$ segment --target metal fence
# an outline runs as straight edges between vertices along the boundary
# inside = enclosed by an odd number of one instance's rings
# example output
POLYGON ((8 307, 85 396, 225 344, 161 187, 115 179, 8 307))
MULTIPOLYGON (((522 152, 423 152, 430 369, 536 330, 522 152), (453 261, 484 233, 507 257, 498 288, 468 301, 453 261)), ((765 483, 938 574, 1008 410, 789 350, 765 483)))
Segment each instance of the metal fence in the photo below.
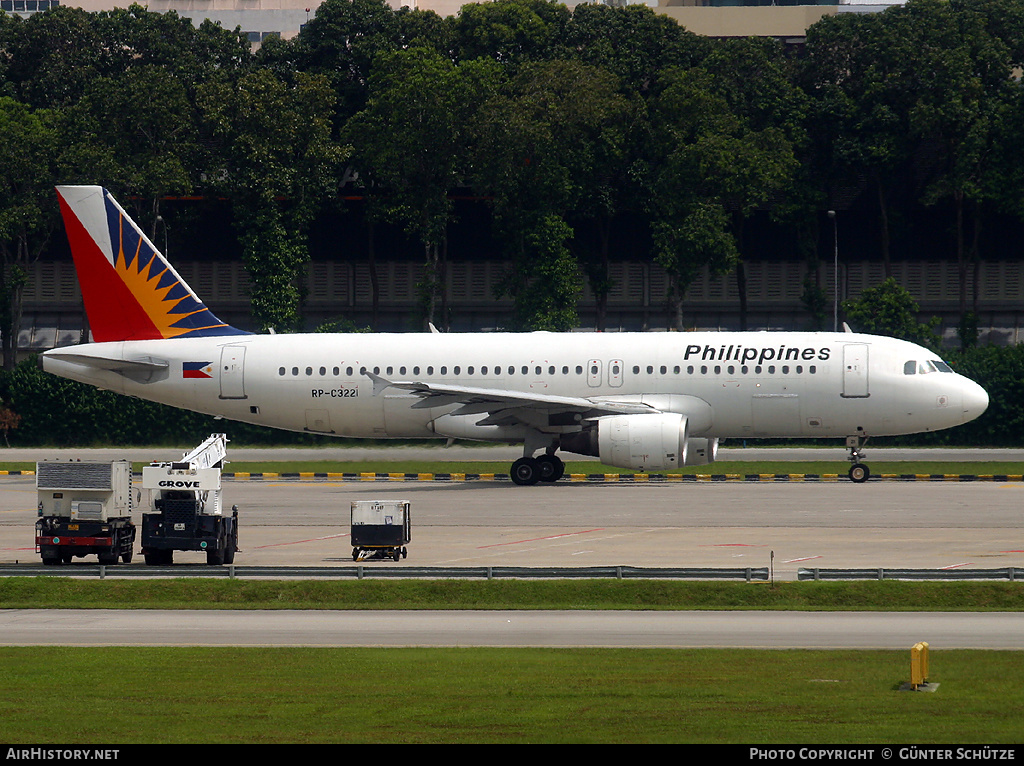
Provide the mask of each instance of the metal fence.
MULTIPOLYGON (((509 566, 437 567, 366 565, 300 567, 278 566, 245 566, 229 565, 214 567, 199 564, 166 567, 76 564, 61 566, 43 566, 39 564, 0 565, 0 577, 55 576, 81 578, 170 578, 197 577, 239 579, 374 579, 403 578, 432 579, 614 579, 733 580, 749 582, 766 582, 773 578, 769 568, 656 568, 625 566, 587 567, 514 567, 509 566)), ((1007 567, 995 569, 916 569, 894 568, 843 569, 800 568, 796 574, 799 581, 880 580, 993 580, 1024 581, 1024 568, 1007 567)))

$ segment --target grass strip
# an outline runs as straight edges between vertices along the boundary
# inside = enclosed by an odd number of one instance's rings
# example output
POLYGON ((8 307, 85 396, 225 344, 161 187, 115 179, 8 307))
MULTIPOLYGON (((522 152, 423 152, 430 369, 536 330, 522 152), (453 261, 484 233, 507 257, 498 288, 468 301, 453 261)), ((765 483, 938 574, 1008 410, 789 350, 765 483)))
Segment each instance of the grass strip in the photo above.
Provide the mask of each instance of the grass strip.
POLYGON ((194 578, 171 580, 83 580, 49 576, 0 578, 0 608, 151 609, 315 609, 333 610, 442 609, 555 610, 578 609, 634 610, 742 610, 1021 611, 1024 607, 1024 585, 1014 582, 909 582, 891 581, 746 583, 643 580, 360 580, 237 580, 194 578))
POLYGON ((0 649, 4 680, 0 693, 0 741, 14 744, 307 743, 741 743, 745 744, 982 743, 988 745, 1020 743, 1019 692, 1024 671, 1016 652, 949 650, 931 652, 930 680, 940 685, 935 693, 900 692, 899 685, 910 680, 909 652, 878 651, 583 649, 364 649, 115 647, 111 648, 17 647, 0 649))

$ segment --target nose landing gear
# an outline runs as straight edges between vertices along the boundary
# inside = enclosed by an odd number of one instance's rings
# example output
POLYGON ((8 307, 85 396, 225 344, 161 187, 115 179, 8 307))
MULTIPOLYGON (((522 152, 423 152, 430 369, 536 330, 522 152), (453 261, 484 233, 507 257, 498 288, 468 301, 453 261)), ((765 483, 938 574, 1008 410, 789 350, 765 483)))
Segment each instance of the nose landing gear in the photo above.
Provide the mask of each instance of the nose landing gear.
POLYGON ((846 446, 850 453, 848 458, 852 464, 848 472, 849 479, 855 483, 865 483, 870 477, 870 470, 868 466, 861 462, 863 455, 861 450, 869 437, 853 436, 846 437, 846 446))

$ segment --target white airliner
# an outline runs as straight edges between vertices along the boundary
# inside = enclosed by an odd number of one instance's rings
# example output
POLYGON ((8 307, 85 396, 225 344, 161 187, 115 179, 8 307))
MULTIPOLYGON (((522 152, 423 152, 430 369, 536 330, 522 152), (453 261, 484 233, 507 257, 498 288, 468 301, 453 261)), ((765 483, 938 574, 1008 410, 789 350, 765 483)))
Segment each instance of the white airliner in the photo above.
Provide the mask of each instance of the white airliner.
POLYGON ((62 186, 57 190, 95 343, 54 349, 43 354, 43 370, 105 389, 224 418, 283 429, 352 437, 393 438, 450 438, 524 444, 523 457, 511 465, 511 480, 520 485, 557 481, 565 471, 557 450, 599 457, 604 464, 654 473, 713 462, 721 439, 764 437, 843 437, 850 452, 850 479, 860 483, 870 477, 860 451, 867 437, 934 431, 966 423, 985 412, 989 397, 979 385, 953 371, 932 352, 902 340, 851 333, 768 332, 444 334, 249 334, 225 324, 212 314, 105 189, 97 186, 62 186))

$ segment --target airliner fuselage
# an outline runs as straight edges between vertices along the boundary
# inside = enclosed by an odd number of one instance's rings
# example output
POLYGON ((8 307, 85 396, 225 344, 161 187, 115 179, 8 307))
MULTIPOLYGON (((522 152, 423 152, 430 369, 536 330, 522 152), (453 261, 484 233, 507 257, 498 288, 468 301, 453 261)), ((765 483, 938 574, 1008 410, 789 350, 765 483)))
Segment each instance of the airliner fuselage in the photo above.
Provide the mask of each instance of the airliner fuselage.
POLYGON ((903 341, 861 334, 774 332, 728 333, 330 334, 252 335, 222 322, 207 307, 106 190, 97 186, 64 186, 58 194, 95 343, 55 349, 42 355, 45 371, 117 392, 229 419, 283 429, 352 437, 393 438, 450 438, 523 443, 523 457, 512 465, 511 477, 518 485, 557 480, 565 469, 557 450, 597 456, 608 465, 645 470, 664 470, 714 461, 719 439, 741 437, 844 437, 851 452, 851 479, 864 482, 869 473, 860 461, 860 447, 868 436, 906 434, 947 428, 969 421, 984 412, 989 400, 982 387, 955 373, 927 349, 903 341))
POLYGON ((580 397, 595 401, 649 403, 659 410, 682 412, 690 417, 689 436, 740 437, 833 437, 906 434, 952 427, 973 419, 987 406, 987 396, 978 384, 943 367, 933 352, 901 340, 847 333, 693 333, 549 334, 430 334, 260 335, 90 344, 46 353, 43 364, 46 371, 125 394, 258 425, 350 437, 409 438, 446 436, 505 439, 501 433, 447 416, 465 403, 460 400, 417 408, 422 399, 411 391, 376 388, 368 372, 392 380, 534 394, 543 410, 543 397, 580 397), (161 367, 139 374, 82 363, 88 356, 160 363, 161 367))

